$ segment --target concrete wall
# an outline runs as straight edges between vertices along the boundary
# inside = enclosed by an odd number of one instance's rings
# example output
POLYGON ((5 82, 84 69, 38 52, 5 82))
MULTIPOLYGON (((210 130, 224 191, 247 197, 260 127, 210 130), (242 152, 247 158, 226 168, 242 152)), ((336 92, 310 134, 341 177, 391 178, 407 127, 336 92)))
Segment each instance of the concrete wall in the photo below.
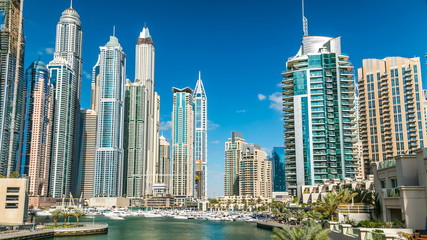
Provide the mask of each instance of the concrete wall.
POLYGON ((28 179, 24 178, 0 178, 0 224, 9 225, 19 225, 23 224, 27 217, 28 197, 27 193, 28 189, 28 179))

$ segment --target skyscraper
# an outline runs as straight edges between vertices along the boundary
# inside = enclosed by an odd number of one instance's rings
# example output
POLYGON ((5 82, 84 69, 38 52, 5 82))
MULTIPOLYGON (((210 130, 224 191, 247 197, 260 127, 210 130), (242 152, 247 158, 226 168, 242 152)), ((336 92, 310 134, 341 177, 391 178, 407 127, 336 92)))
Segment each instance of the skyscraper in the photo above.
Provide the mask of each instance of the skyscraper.
POLYGON ((154 81, 155 59, 155 48, 148 28, 144 27, 137 40, 136 48, 135 75, 135 83, 128 82, 126 89, 126 97, 127 101, 126 112, 126 126, 125 131, 131 139, 127 139, 125 143, 125 160, 128 166, 127 177, 127 195, 133 197, 143 197, 153 195, 153 185, 155 181, 155 165, 158 161, 159 153, 159 122, 160 98, 155 89, 154 81))
POLYGON ((273 184, 272 191, 275 192, 285 192, 286 190, 286 181, 285 166, 284 151, 284 147, 273 147, 271 159, 272 163, 272 180, 273 184))
POLYGON ((92 109, 86 109, 82 110, 81 117, 81 123, 80 164, 81 168, 80 173, 78 184, 79 187, 77 192, 77 196, 81 195, 85 198, 90 198, 94 196, 94 183, 95 161, 96 133, 97 116, 97 112, 92 109))
POLYGON ((195 190, 196 198, 203 200, 207 199, 207 98, 205 90, 201 79, 201 75, 199 71, 199 78, 196 84, 195 89, 193 93, 195 125, 194 128, 195 131, 194 136, 194 150, 195 172, 195 190))
POLYGON ((162 136, 160 137, 159 150, 159 156, 158 161, 155 166, 155 181, 153 186, 154 192, 153 196, 154 195, 164 195, 169 193, 170 179, 170 166, 170 145, 166 138, 162 136))
POLYGON ((22 144, 24 101, 24 94, 25 88, 24 75, 24 47, 25 45, 23 31, 23 0, 0 0, 0 95, 0 175, 8 175, 14 171, 19 171, 20 165, 19 165, 22 144))
POLYGON ((271 176, 272 170, 272 166, 271 161, 267 160, 267 156, 266 152, 262 151, 259 145, 248 143, 243 145, 243 148, 241 160, 239 164, 239 196, 246 196, 271 198, 272 194, 272 180, 271 176))
POLYGON ((300 194, 300 185, 313 185, 320 182, 324 179, 342 179, 347 177, 354 178, 357 173, 357 160, 355 156, 354 141, 355 136, 354 105, 353 67, 348 60, 348 56, 341 52, 340 38, 303 35, 302 45, 296 56, 290 58, 286 64, 287 70, 283 75, 283 81, 284 129, 287 190, 294 195, 300 194))
POLYGON ((173 88, 173 101, 172 124, 172 193, 175 198, 175 202, 177 205, 181 205, 185 204, 186 200, 190 199, 194 197, 194 182, 195 178, 194 173, 193 143, 194 125, 194 114, 193 91, 188 87, 183 89, 173 88))
POLYGON ((111 36, 109 42, 104 46, 100 48, 99 74, 98 93, 97 129, 95 161, 94 192, 94 196, 103 197, 121 197, 123 193, 124 167, 123 145, 124 127, 124 96, 125 74, 125 55, 121 46, 115 36, 111 36))
POLYGON ((49 174, 50 160, 51 140, 53 113, 53 103, 54 90, 49 81, 49 73, 45 64, 40 61, 34 61, 26 71, 26 80, 27 84, 25 98, 26 96, 25 104, 23 147, 20 174, 29 176, 29 194, 35 196, 48 196, 48 190, 49 174))
POLYGON ((77 169, 76 165, 78 157, 78 138, 77 138, 79 126, 78 119, 80 112, 80 94, 82 66, 82 34, 80 17, 76 11, 71 6, 63 12, 57 25, 54 59, 48 66, 50 71, 51 81, 55 88, 55 104, 51 161, 51 178, 50 191, 53 197, 61 197, 69 194, 72 189, 72 185, 71 181, 73 169, 77 169), (63 74, 69 74, 68 76, 63 74))
POLYGON ((238 132, 232 132, 232 135, 225 144, 225 157, 224 161, 225 165, 224 186, 224 196, 239 196, 239 184, 240 164, 242 153, 243 147, 246 143, 242 136, 242 134, 238 132))
POLYGON ((358 71, 360 98, 360 135, 362 140, 364 164, 366 175, 371 174, 370 168, 370 164, 380 162, 396 155, 412 153, 414 149, 425 147, 426 139, 426 123, 424 120, 424 113, 422 85, 422 76, 420 62, 419 58, 388 57, 384 59, 367 59, 363 60, 363 66, 358 71))

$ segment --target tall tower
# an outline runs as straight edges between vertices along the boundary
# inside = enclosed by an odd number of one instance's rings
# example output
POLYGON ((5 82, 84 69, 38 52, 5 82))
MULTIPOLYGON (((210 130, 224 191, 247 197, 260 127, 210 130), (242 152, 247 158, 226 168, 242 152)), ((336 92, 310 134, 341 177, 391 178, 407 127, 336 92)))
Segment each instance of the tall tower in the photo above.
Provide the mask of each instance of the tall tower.
POLYGON ((184 205, 187 200, 194 197, 194 169, 193 146, 194 140, 193 136, 194 132, 194 114, 193 91, 188 87, 183 89, 173 88, 173 101, 172 124, 172 193, 175 198, 175 205, 184 205))
POLYGON ((388 57, 384 59, 364 59, 362 67, 358 69, 360 100, 360 135, 362 140, 363 150, 363 156, 366 175, 371 174, 370 168, 370 164, 380 162, 398 155, 411 153, 416 149, 425 147, 426 141, 426 123, 424 120, 424 115, 421 66, 419 58, 388 57))
POLYGON ((283 90, 284 130, 287 188, 293 195, 300 194, 300 186, 305 185, 313 185, 317 183, 321 183, 323 179, 343 179, 347 177, 354 178, 357 173, 357 161, 354 143, 355 139, 354 102, 354 92, 353 67, 349 61, 349 57, 341 52, 340 38, 334 38, 319 36, 312 36, 304 35, 302 45, 297 55, 289 59, 287 63, 287 71, 282 74, 284 78, 282 82, 283 90))
POLYGON ((24 74, 24 48, 25 44, 23 34, 23 0, 0 0, 0 21, 0 38, 0 131, 0 175, 8 175, 14 171, 19 171, 19 163, 22 144, 24 101, 24 93, 25 89, 24 74))
POLYGON ((48 190, 51 141, 53 110, 53 98, 54 92, 53 87, 50 83, 48 70, 45 64, 40 61, 34 61, 26 71, 27 93, 25 103, 24 132, 22 158, 20 170, 21 175, 25 174, 29 176, 29 189, 30 195, 37 196, 48 196, 48 190))
POLYGON ((123 147, 124 125, 124 96, 125 74, 125 55, 121 46, 115 36, 111 36, 109 42, 104 46, 100 48, 99 74, 98 93, 98 110, 97 127, 94 186, 94 196, 101 197, 121 197, 123 193, 124 165, 123 147))
POLYGON ((153 187, 154 191, 154 195, 164 195, 169 193, 170 179, 170 145, 166 138, 162 136, 160 137, 159 150, 159 157, 155 167, 155 181, 153 187))
POLYGON ((131 139, 125 143, 125 160, 128 166, 127 181, 127 195, 134 197, 144 197, 153 195, 153 185, 155 181, 155 166, 158 161, 159 153, 159 135, 160 97, 154 90, 155 48, 148 28, 144 27, 137 40, 136 48, 135 75, 135 82, 127 84, 126 96, 130 105, 126 106, 127 110, 126 118, 126 132, 131 139))
POLYGON ((72 189, 72 185, 71 180, 72 176, 72 172, 76 167, 78 156, 78 138, 77 138, 79 126, 78 119, 80 112, 80 94, 82 66, 82 33, 80 17, 76 11, 71 6, 63 12, 57 25, 56 40, 54 59, 49 65, 53 65, 50 71, 51 82, 55 87, 55 104, 51 162, 52 162, 50 191, 53 197, 61 197, 69 194, 72 189), (56 75, 58 67, 62 73, 68 70, 72 76, 62 76, 56 75))
POLYGON ((225 171, 224 180, 224 196, 239 196, 239 185, 240 163, 242 155, 243 145, 247 143, 244 140, 241 133, 237 132, 232 132, 232 135, 225 144, 225 157, 224 161, 225 165, 224 167, 225 171))
POLYGON ((201 75, 199 71, 199 78, 196 84, 195 89, 193 93, 194 109, 195 124, 194 129, 195 130, 194 137, 194 149, 195 171, 195 190, 196 198, 203 200, 207 199, 207 98, 205 90, 201 79, 201 75))

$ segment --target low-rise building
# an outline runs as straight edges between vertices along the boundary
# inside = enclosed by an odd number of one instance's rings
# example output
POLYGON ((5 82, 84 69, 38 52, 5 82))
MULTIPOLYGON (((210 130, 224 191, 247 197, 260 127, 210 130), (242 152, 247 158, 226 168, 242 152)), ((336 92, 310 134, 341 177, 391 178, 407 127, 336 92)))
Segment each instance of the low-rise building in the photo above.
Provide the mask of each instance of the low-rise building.
POLYGON ((374 164, 373 169, 375 177, 375 186, 380 198, 382 209, 382 217, 384 221, 392 221, 396 220, 404 222, 407 228, 419 230, 423 230, 427 228, 426 215, 427 217, 427 148, 414 150, 414 154, 397 156, 392 159, 386 160, 376 165, 374 164))
POLYGON ((130 200, 129 198, 117 197, 100 197, 96 198, 89 198, 88 205, 88 207, 102 208, 107 209, 119 208, 128 207, 130 206, 130 200))
POLYGON ((28 178, 0 178, 0 225, 21 225, 26 221, 28 208, 28 178))
POLYGON ((254 197, 250 195, 247 195, 243 196, 226 196, 218 197, 217 199, 218 201, 218 205, 212 207, 217 207, 225 209, 246 209, 260 207, 272 202, 272 198, 266 198, 261 196, 257 197, 254 197))

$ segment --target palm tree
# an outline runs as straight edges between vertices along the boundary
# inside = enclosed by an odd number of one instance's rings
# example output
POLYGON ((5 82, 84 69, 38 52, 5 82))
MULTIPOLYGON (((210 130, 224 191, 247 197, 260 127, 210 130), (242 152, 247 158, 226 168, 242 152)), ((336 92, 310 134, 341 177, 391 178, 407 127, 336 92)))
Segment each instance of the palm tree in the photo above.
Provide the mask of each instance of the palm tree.
POLYGON ((285 225, 281 228, 273 228, 273 239, 282 240, 327 240, 329 239, 328 235, 331 229, 322 229, 321 225, 312 220, 307 221, 299 227, 290 227, 289 225, 285 225))
POLYGON ((58 219, 61 217, 62 211, 58 210, 56 210, 51 213, 51 217, 54 221, 54 227, 56 227, 58 219))
POLYGON ((298 224, 301 224, 301 221, 307 216, 305 211, 303 210, 297 210, 293 215, 297 220, 298 224))
POLYGON ((68 212, 64 211, 62 211, 61 214, 61 216, 64 220, 64 224, 63 224, 65 227, 68 218, 70 215, 68 212))
POLYGON ((310 210, 312 211, 307 212, 307 217, 308 217, 314 220, 321 220, 323 217, 322 213, 319 212, 314 210, 310 210))
POLYGON ((352 193, 349 189, 345 189, 338 192, 332 191, 334 192, 329 192, 323 197, 321 201, 316 203, 315 208, 315 210, 318 210, 324 212, 327 218, 331 220, 335 220, 335 215, 339 206, 339 204, 343 203, 347 203, 351 201, 352 201, 353 197, 357 196, 358 193, 352 193))
POLYGON ((76 224, 78 227, 79 223, 79 218, 84 215, 84 212, 80 211, 81 210, 77 210, 74 212, 74 216, 76 217, 76 224))

